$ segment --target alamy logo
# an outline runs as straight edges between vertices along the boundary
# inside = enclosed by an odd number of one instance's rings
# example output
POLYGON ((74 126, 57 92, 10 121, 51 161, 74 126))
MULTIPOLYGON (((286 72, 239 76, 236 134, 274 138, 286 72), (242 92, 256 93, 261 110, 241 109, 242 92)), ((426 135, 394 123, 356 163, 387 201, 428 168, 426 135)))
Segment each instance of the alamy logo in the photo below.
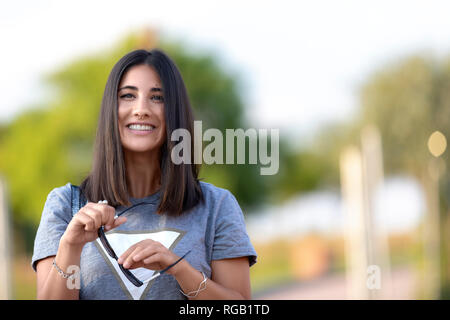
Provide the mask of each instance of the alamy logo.
POLYGON ((66 284, 68 289, 80 289, 80 267, 76 265, 71 265, 67 267, 67 273, 70 274, 72 275, 68 277, 66 284))
MULTIPOLYGON (((245 164, 246 154, 246 137, 249 141, 248 156, 248 164, 257 164, 259 159, 260 164, 266 166, 260 168, 260 175, 275 175, 279 169, 279 129, 270 129, 270 156, 268 150, 268 129, 261 129, 257 130, 252 128, 246 130, 240 129, 226 129, 225 139, 226 147, 226 156, 224 160, 223 149, 224 140, 223 133, 219 129, 213 128, 207 129, 203 134, 202 129, 202 121, 194 121, 194 164, 201 164, 203 160, 207 164, 234 164, 235 158, 235 140, 237 140, 236 151, 237 164, 245 164), (206 146, 203 151, 203 141, 212 141, 206 146)), ((180 142, 172 148, 171 158, 174 164, 191 164, 192 154, 191 135, 187 129, 180 128, 173 131, 170 140, 180 142)))

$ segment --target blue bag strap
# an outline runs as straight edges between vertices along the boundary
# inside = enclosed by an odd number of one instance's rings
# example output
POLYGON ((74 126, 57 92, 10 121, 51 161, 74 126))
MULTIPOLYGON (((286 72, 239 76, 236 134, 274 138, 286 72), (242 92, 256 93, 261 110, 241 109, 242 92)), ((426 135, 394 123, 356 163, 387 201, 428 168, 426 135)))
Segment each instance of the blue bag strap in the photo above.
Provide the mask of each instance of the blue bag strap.
POLYGON ((85 205, 86 201, 86 200, 79 187, 71 184, 71 198, 72 216, 73 216, 85 205))

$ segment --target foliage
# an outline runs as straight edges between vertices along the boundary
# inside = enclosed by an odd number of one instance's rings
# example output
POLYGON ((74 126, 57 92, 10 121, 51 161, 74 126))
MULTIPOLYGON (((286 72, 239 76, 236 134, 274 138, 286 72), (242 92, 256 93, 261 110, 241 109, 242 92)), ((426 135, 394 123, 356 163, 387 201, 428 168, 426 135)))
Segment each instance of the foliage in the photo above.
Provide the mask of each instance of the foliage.
MULTIPOLYGON (((0 171, 7 180, 15 227, 24 230, 35 230, 46 198, 50 191, 69 182, 78 185, 89 172, 91 164, 93 142, 97 125, 99 109, 106 81, 110 71, 118 59, 128 52, 140 48, 150 49, 154 47, 159 47, 168 53, 179 67, 186 84, 196 118, 203 121, 203 130, 214 127, 223 131, 227 128, 240 128, 247 129, 248 122, 244 115, 243 94, 240 90, 244 85, 239 73, 224 69, 213 53, 189 52, 186 45, 173 41, 157 41, 154 33, 143 34, 138 33, 129 35, 120 41, 112 48, 81 57, 61 68, 44 76, 43 83, 51 88, 51 100, 47 103, 39 103, 20 115, 10 123, 0 125, 0 171)), ((244 209, 253 206, 258 206, 271 199, 279 200, 291 196, 300 190, 315 187, 321 173, 314 163, 317 159, 312 156, 310 164, 304 163, 304 169, 297 169, 296 162, 303 160, 296 150, 286 151, 280 153, 280 176, 270 177, 260 175, 258 165, 203 165, 200 176, 209 182, 232 191, 244 209), (268 197, 270 190, 277 190, 272 197, 268 197), (302 175, 306 174, 307 179, 303 182, 302 175), (313 173, 309 172, 312 167, 313 173)), ((27 238, 29 243, 34 237, 30 234, 27 238)))
MULTIPOLYGON (((439 59, 424 55, 413 55, 387 65, 370 76, 360 89, 360 102, 361 108, 354 122, 343 127, 339 134, 329 132, 324 136, 336 138, 332 154, 336 162, 339 153, 343 146, 350 143, 355 144, 359 143, 361 129, 368 124, 375 124, 380 131, 382 139, 384 167, 386 174, 405 173, 415 177, 421 184, 427 196, 435 191, 429 189, 430 173, 430 164, 433 157, 428 149, 428 140, 431 134, 437 130, 443 133, 448 139, 450 135, 450 58, 439 59)), ((441 228, 445 227, 450 205, 450 182, 448 170, 441 170, 440 196, 441 228)), ((444 289, 441 293, 445 297, 450 277, 447 258, 450 251, 446 239, 441 235, 441 254, 442 284, 444 289)), ((448 163, 448 151, 439 157, 448 163)))

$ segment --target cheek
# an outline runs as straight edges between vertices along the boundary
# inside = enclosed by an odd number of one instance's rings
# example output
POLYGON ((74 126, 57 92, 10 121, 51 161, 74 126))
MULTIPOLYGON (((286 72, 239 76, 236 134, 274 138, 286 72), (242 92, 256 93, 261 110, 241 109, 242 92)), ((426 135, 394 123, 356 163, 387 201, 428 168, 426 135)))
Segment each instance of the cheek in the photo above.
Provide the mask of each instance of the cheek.
POLYGON ((117 110, 117 114, 118 122, 121 126, 122 124, 123 126, 125 117, 125 112, 124 108, 119 106, 117 110))
POLYGON ((161 123, 161 140, 164 142, 167 138, 167 134, 166 130, 167 130, 166 126, 165 121, 161 123))
POLYGON ((159 117, 161 125, 162 130, 163 128, 164 134, 166 131, 166 125, 164 107, 162 107, 159 111, 159 117))
POLYGON ((123 110, 122 113, 120 107, 118 110, 117 118, 118 117, 117 123, 118 123, 119 132, 122 136, 123 132, 123 128, 125 124, 124 121, 123 110))

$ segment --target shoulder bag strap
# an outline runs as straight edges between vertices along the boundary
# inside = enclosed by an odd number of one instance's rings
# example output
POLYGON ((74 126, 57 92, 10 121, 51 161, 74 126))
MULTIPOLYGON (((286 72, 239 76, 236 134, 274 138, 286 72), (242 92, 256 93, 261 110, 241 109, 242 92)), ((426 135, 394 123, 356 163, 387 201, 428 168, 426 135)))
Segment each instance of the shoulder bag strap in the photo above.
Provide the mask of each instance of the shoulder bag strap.
POLYGON ((72 212, 72 216, 76 214, 85 204, 86 200, 79 187, 75 185, 71 185, 71 202, 72 212))

